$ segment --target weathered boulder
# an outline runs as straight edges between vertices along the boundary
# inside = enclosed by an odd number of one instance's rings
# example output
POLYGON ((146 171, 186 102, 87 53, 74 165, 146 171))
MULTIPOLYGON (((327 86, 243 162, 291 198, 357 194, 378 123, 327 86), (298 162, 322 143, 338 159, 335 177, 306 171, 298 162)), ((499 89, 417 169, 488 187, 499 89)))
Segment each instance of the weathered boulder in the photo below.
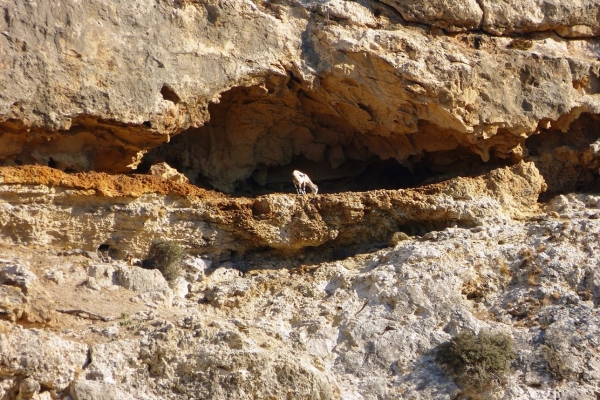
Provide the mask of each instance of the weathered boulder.
POLYGON ((165 163, 159 163, 150 167, 149 173, 155 176, 159 176, 165 179, 173 181, 179 183, 188 183, 189 181, 187 177, 165 163))
POLYGON ((53 321, 55 317, 55 302, 48 294, 36 276, 28 267, 17 263, 0 266, 0 311, 4 318, 13 321, 21 319, 32 324, 39 324, 44 325, 53 321))
POLYGON ((23 314, 23 309, 26 302, 26 298, 23 294, 20 289, 13 287, 4 285, 0 285, 0 318, 13 322, 21 318, 23 314))
POLYGON ((114 285, 119 284, 119 277, 123 274, 117 274, 115 267, 109 264, 93 264, 87 267, 87 274, 89 278, 92 278, 95 283, 101 288, 108 288, 114 285))
POLYGON ((19 264, 14 264, 10 265, 4 265, 0 267, 0 284, 14 286, 20 288, 26 295, 37 283, 38 279, 36 275, 23 265, 19 264))
POLYGON ((125 267, 121 266, 115 270, 115 280, 117 284, 127 289, 141 293, 132 299, 135 301, 141 301, 166 307, 170 307, 173 301, 174 294, 168 283, 159 270, 155 269, 146 269, 138 267, 125 267))
POLYGON ((120 390, 113 384, 98 381, 86 380, 76 380, 71 383, 69 390, 69 393, 73 400, 112 400, 116 399, 131 400, 136 398, 120 390))
POLYGON ((405 20, 440 27, 452 32, 479 29, 483 16, 483 11, 477 1, 473 0, 460 0, 446 1, 442 0, 430 1, 425 2, 417 0, 404 1, 400 0, 383 0, 383 2, 391 6, 400 12, 405 20))
POLYGON ((51 333, 36 329, 24 329, 17 325, 13 325, 8 330, 0 332, 0 375, 5 376, 27 376, 34 379, 45 388, 60 391, 64 390, 70 383, 82 370, 87 361, 87 345, 63 339, 51 333))
POLYGON ((115 271, 116 281, 119 285, 127 289, 137 292, 146 292, 158 290, 168 290, 169 287, 167 282, 158 269, 146 269, 138 267, 120 267, 115 271))

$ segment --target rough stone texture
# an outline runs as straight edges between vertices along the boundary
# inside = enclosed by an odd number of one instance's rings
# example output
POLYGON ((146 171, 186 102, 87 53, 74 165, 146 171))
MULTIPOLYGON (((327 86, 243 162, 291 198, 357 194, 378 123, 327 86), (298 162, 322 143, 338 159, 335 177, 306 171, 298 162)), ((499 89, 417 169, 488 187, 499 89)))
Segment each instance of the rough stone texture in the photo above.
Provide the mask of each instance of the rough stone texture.
MULTIPOLYGON (((471 226, 514 218, 523 218, 535 211, 537 198, 545 188, 545 183, 532 163, 521 163, 513 167, 495 170, 484 176, 457 179, 416 189, 301 196, 284 194, 273 194, 252 199, 221 196, 166 197, 155 194, 140 195, 134 187, 118 186, 120 197, 105 197, 92 195, 98 191, 90 184, 86 192, 71 188, 72 181, 61 179, 59 174, 52 181, 58 186, 51 188, 34 183, 49 183, 43 168, 33 169, 30 174, 23 174, 23 169, 3 168, 0 173, 8 184, 0 185, 0 220, 4 226, 4 234, 16 243, 26 242, 80 247, 85 250, 94 250, 104 245, 119 252, 130 252, 140 257, 145 254, 152 239, 159 237, 176 241, 193 253, 212 255, 233 251, 241 253, 256 249, 271 249, 286 253, 297 252, 307 248, 330 244, 346 246, 380 241, 386 243, 400 226, 418 233, 450 225, 471 226), (70 229, 64 229, 64 221, 69 221, 70 229), (17 185, 20 180, 27 185, 17 185)), ((124 277, 133 274, 159 273, 138 268, 121 268, 119 282, 127 288, 137 290, 124 277)), ((105 187, 112 182, 95 181, 96 187, 105 187)), ((80 181, 87 181, 83 174, 79 174, 80 181)), ((185 186, 179 192, 188 192, 185 186)))
POLYGON ((598 12, 600 4, 597 0, 579 0, 575 1, 555 0, 507 0, 503 1, 485 0, 478 1, 472 0, 454 0, 450 1, 440 0, 423 2, 415 1, 384 0, 383 2, 398 10, 405 20, 443 28, 449 32, 482 29, 487 32, 497 35, 521 34, 530 32, 555 31, 560 35, 566 37, 595 37, 600 35, 600 20, 598 12))
POLYGON ((173 181, 179 183, 188 183, 189 181, 187 177, 165 163, 160 163, 153 165, 150 169, 149 173, 152 175, 159 176, 165 179, 173 181))
POLYGON ((0 269, 0 284, 14 286, 20 288, 23 292, 28 293, 35 285, 38 279, 36 275, 23 265, 3 265, 0 269))
POLYGON ((13 322, 21 318, 23 314, 23 309, 25 301, 25 297, 18 288, 2 285, 0 288, 0 318, 13 322))
POLYGON ((169 290, 168 283, 159 271, 155 269, 150 270, 137 267, 120 267, 115 272, 115 278, 116 283, 126 288, 135 292, 145 292, 159 290, 169 290))
POLYGON ((220 105, 210 105, 211 119, 203 128, 189 130, 173 140, 171 144, 148 152, 148 162, 166 161, 187 175, 191 182, 207 182, 220 190, 233 191, 238 183, 250 177, 261 186, 268 181, 287 182, 294 166, 304 171, 317 181, 358 175, 371 159, 395 160, 409 167, 422 163, 438 170, 465 156, 460 150, 476 156, 472 164, 496 158, 515 160, 528 156, 525 140, 531 134, 557 130, 570 133, 570 123, 584 113, 598 114, 599 64, 595 55, 593 42, 579 41, 566 43, 552 36, 533 40, 525 50, 514 44, 516 40, 463 33, 455 37, 422 35, 412 30, 349 30, 340 25, 332 24, 313 28, 310 44, 320 67, 331 70, 319 79, 319 85, 309 89, 291 79, 278 78, 267 81, 266 87, 235 88, 223 94, 220 105), (288 165, 282 172, 283 177, 276 176, 279 165, 288 165), (577 52, 577 59, 569 58, 577 52))
POLYGON ((97 381, 81 380, 75 380, 71 385, 69 391, 73 400, 112 400, 116 399, 131 400, 136 398, 116 388, 115 385, 97 381))
POLYGON ((87 346, 83 344, 65 340, 51 333, 36 329, 25 329, 14 325, 0 333, 0 370, 3 376, 26 376, 34 379, 47 390, 51 389, 58 391, 64 390, 75 377, 82 371, 87 359, 87 346))
POLYGON ((20 382, 19 390, 19 394, 17 400, 39 399, 38 393, 41 387, 40 383, 35 380, 36 379, 31 378, 27 378, 20 382))
POLYGON ((238 0, 34 1, 0 0, 0 251, 0 399, 290 399, 498 399, 599 398, 600 196, 571 192, 600 185, 600 81, 598 0, 452 1, 256 1, 238 0), (436 348, 463 330, 509 333, 518 353, 507 381, 474 394, 457 384, 435 360, 436 348), (160 275, 124 263, 142 256, 153 238, 174 240, 190 254, 176 296, 160 275), (192 184, 146 175, 107 175, 138 167, 143 174, 162 161, 186 175, 192 184), (295 167, 308 173, 320 185, 319 195, 293 196, 290 173, 295 167), (231 191, 265 191, 269 194, 249 198, 212 192, 191 184, 231 191))
POLYGON ((592 37, 600 35, 600 2, 596 0, 579 0, 573 1, 551 0, 515 0, 499 2, 492 0, 482 0, 481 2, 484 12, 483 29, 491 33, 500 35, 552 30, 565 37, 592 37))
POLYGON ((45 164, 51 160, 62 168, 116 170, 139 161, 140 151, 168 139, 168 135, 187 127, 200 125, 207 119, 206 108, 208 101, 216 100, 219 92, 233 85, 253 82, 251 74, 261 71, 281 74, 281 66, 274 53, 286 50, 283 42, 273 27, 273 18, 261 13, 249 2, 221 2, 207 3, 141 0, 132 5, 117 1, 67 2, 24 2, 13 0, 1 2, 4 17, 1 22, 2 64, 8 67, 0 78, 3 91, 0 106, 1 120, 6 121, 2 157, 21 153, 31 159, 45 164), (28 138, 23 135, 27 127, 43 127, 42 131, 34 128, 28 138), (227 66, 220 61, 225 54, 232 59, 227 66), (70 130, 66 139, 59 130, 70 130))
POLYGON ((166 307, 170 307, 173 301, 174 293, 160 271, 156 269, 150 270, 137 267, 126 267, 120 266, 115 271, 113 277, 113 281, 117 284, 123 287, 139 294, 131 299, 133 301, 142 301, 148 304, 158 305, 159 304, 166 307))
MULTIPOLYGON (((196 283, 176 311, 161 308, 121 318, 121 331, 111 321, 96 329, 117 332, 90 346, 89 361, 86 347, 42 331, 0 323, 0 373, 4 377, 1 387, 8 399, 16 398, 18 388, 28 386, 20 377, 27 376, 39 383, 42 390, 67 388, 72 399, 108 396, 136 399, 176 399, 181 397, 227 399, 267 398, 376 399, 384 398, 451 399, 467 394, 434 360, 435 348, 462 330, 504 332, 512 336, 518 354, 507 382, 477 394, 482 398, 502 399, 593 398, 600 389, 598 344, 600 285, 597 272, 600 230, 600 197, 593 195, 567 195, 554 198, 530 218, 520 220, 508 219, 471 228, 450 227, 400 241, 395 247, 312 265, 302 264, 297 268, 284 268, 290 261, 261 261, 262 267, 241 273, 209 273, 200 284, 196 283)), ((93 331, 85 328, 76 333, 72 329, 62 333, 90 339, 93 331)), ((94 296, 110 299, 115 293, 103 289, 94 296)), ((231 271, 236 263, 231 261, 220 269, 231 271)), ((62 291, 69 287, 72 278, 67 276, 62 291)))
POLYGON ((400 0, 384 0, 383 2, 391 6, 400 12, 403 18, 408 21, 422 23, 439 27, 451 31, 462 31, 476 29, 480 27, 483 16, 483 11, 477 1, 473 0, 461 0, 447 1, 441 0, 424 2, 417 0, 404 1, 400 0))
MULTIPOLYGON (((246 0, 182 1, 137 1, 134 6, 115 1, 63 2, 58 6, 45 0, 32 3, 4 0, 0 31, 3 92, 0 99, 0 159, 5 164, 37 163, 71 171, 91 170, 125 172, 141 163, 144 153, 182 131, 187 135, 178 146, 147 156, 144 163, 167 161, 194 181, 205 181, 221 190, 233 191, 238 183, 251 177, 264 184, 267 172, 300 158, 330 166, 322 175, 307 171, 318 180, 333 175, 354 176, 357 164, 392 159, 409 167, 416 165, 442 167, 469 154, 486 162, 494 158, 518 160, 528 156, 523 142, 529 136, 551 127, 569 132, 570 123, 583 113, 599 114, 600 78, 596 39, 567 41, 548 33, 525 39, 488 36, 478 31, 449 35, 406 23, 388 8, 376 2, 304 2, 251 2, 246 0)), ((554 30, 564 35, 587 36, 598 35, 598 1, 542 1, 480 2, 458 1, 394 2, 406 19, 453 30, 479 27, 496 34, 554 30)))
MULTIPOLYGON (((50 323, 55 317, 55 302, 47 293, 35 274, 25 265, 9 263, 0 267, 0 310, 0 316, 13 322, 18 320, 32 324, 43 325, 50 323)), ((0 265, 4 263, 0 260, 0 265)))

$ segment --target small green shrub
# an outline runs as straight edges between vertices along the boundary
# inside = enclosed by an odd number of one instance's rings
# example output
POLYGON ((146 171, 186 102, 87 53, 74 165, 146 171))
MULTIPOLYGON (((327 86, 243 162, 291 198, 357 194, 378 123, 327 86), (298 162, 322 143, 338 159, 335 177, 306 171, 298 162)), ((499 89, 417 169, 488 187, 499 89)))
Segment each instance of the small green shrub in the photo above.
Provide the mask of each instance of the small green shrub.
POLYGON ((564 361, 565 357, 557 347, 551 344, 545 344, 543 347, 543 353, 545 357, 548 364, 548 370, 553 378, 555 380, 559 381, 570 380, 574 377, 575 373, 566 365, 564 361))
POLYGON ((150 245, 146 259, 143 260, 142 265, 144 268, 151 269, 157 269, 160 271, 167 281, 171 281, 180 276, 181 274, 181 268, 180 261, 183 255, 183 251, 176 243, 163 239, 154 239, 150 245))
POLYGON ((477 335, 470 332, 461 332, 449 341, 439 346, 436 356, 438 363, 444 367, 446 371, 452 375, 456 381, 466 389, 478 391, 487 389, 490 385, 503 383, 510 370, 511 363, 515 356, 512 338, 505 334, 497 334, 481 332, 477 335))
POLYGON ((120 316, 121 321, 119 323, 120 326, 127 326, 131 325, 132 322, 131 321, 129 318, 129 314, 122 312, 120 316))

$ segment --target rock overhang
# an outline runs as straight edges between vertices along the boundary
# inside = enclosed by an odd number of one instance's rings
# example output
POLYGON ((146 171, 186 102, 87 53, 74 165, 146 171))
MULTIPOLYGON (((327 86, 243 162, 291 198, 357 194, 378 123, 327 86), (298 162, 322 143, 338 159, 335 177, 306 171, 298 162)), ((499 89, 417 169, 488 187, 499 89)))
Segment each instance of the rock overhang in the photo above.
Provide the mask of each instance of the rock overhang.
MULTIPOLYGON (((435 23, 471 6, 468 1, 423 5, 406 3, 414 18, 376 2, 361 2, 346 6, 335 2, 296 4, 249 3, 241 1, 166 1, 131 10, 117 3, 65 3, 54 9, 42 2, 36 5, 6 4, 2 39, 8 44, 3 58, 17 67, 1 79, 8 85, 2 96, 0 161, 5 165, 42 164, 68 171, 100 171, 123 174, 141 165, 142 171, 153 161, 168 161, 195 182, 231 192, 249 185, 275 190, 294 167, 301 166, 322 181, 334 179, 359 180, 373 174, 399 178, 382 188, 408 187, 452 169, 456 175, 473 173, 483 165, 508 165, 528 157, 527 137, 548 131, 569 131, 570 124, 581 116, 599 114, 600 66, 595 51, 596 39, 563 39, 542 21, 563 16, 566 26, 585 25, 589 15, 576 10, 590 8, 594 1, 571 6, 562 4, 546 17, 527 31, 516 25, 497 34, 527 34, 522 38, 487 35, 486 22, 445 33, 419 25, 448 28, 435 23), (33 25, 46 32, 39 35, 33 25), (20 71, 28 64, 28 74, 20 71)), ((542 6, 532 1, 522 6, 528 9, 542 6)), ((493 5, 479 2, 484 11, 493 5)))

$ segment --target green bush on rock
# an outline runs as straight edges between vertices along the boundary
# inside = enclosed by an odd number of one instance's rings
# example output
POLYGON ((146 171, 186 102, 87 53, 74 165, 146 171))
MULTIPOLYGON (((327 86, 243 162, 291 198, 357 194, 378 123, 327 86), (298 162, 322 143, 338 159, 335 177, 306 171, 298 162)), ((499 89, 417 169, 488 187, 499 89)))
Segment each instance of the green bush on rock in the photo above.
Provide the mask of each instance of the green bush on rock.
POLYGON ((142 262, 142 267, 149 269, 158 269, 167 281, 172 281, 181 275, 181 267, 180 262, 183 255, 182 249, 174 242, 163 239, 154 239, 149 248, 147 256, 142 262))
POLYGON ((458 383, 466 389, 478 391, 484 390, 493 384, 501 384, 510 372, 512 361, 515 357, 512 338, 508 335, 500 333, 491 333, 481 332, 476 335, 471 332, 461 332, 449 341, 439 346, 436 356, 438 363, 444 367, 446 371, 452 375, 458 383))

